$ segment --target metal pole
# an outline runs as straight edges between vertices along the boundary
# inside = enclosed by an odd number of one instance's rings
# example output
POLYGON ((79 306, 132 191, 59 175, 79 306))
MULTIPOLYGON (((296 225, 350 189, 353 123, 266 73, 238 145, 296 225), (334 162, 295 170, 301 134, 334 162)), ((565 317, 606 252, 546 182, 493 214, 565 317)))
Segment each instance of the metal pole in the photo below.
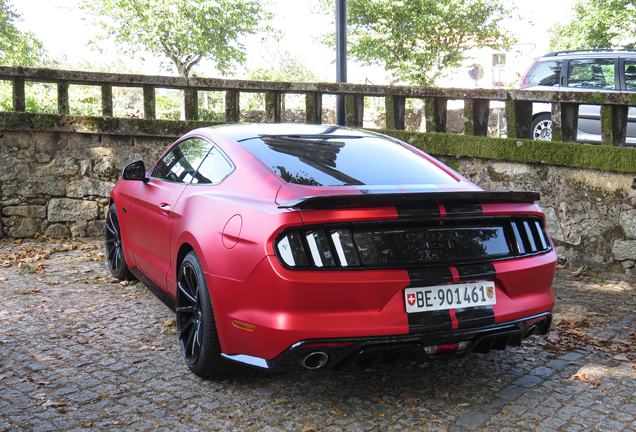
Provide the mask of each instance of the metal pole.
MULTIPOLYGON (((346 35, 347 13, 347 0, 336 0, 336 82, 347 83, 347 40, 346 35)), ((336 124, 342 126, 346 125, 345 108, 345 95, 338 95, 336 98, 336 124)))

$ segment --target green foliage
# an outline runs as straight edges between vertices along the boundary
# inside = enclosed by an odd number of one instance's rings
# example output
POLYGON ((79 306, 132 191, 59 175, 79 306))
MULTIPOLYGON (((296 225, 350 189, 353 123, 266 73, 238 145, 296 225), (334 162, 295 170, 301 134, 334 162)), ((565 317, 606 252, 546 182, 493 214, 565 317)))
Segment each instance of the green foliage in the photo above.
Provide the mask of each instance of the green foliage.
POLYGON ((225 118, 224 109, 223 92, 217 92, 199 92, 198 103, 199 101, 199 121, 218 122, 224 122, 225 118))
POLYGON ((633 48, 636 44, 636 1, 632 0, 578 0, 573 9, 575 16, 568 24, 555 24, 550 30, 551 35, 550 50, 592 49, 605 48, 621 45, 628 48, 633 48))
POLYGON ((0 0, 0 64, 8 66, 33 66, 38 64, 40 60, 44 58, 46 54, 42 44, 31 32, 24 33, 18 30, 14 23, 21 20, 21 15, 16 12, 10 0, 0 0))
MULTIPOLYGON (((309 68, 305 64, 302 59, 285 50, 279 51, 262 58, 269 66, 250 69, 246 75, 246 79, 260 81, 297 82, 317 82, 322 80, 309 68)), ((265 102, 265 97, 264 93, 243 93, 241 96, 241 109, 247 111, 263 109, 265 102)), ((282 94, 282 101, 283 109, 285 109, 285 100, 289 95, 282 94)))
POLYGON ((249 71, 246 78, 251 80, 268 81, 307 82, 316 82, 321 81, 319 77, 315 75, 313 71, 307 67, 303 60, 289 52, 285 50, 273 53, 262 59, 267 63, 267 67, 258 67, 249 71))
MULTIPOLYGON (((391 82, 405 82, 415 85, 432 85, 437 79, 447 75, 448 71, 461 66, 462 62, 467 59, 466 50, 485 47, 496 49, 506 49, 517 40, 503 26, 504 20, 511 17, 512 10, 505 6, 503 0, 450 0, 446 1, 432 0, 348 0, 348 55, 367 65, 381 65, 391 74, 391 82)), ((322 0, 323 9, 334 11, 334 0, 322 0)), ((334 45, 335 37, 333 32, 324 38, 324 42, 334 45)))
POLYGON ((255 33, 260 30, 270 30, 261 27, 261 23, 269 19, 272 15, 265 11, 258 0, 166 0, 159 2, 152 0, 82 0, 80 7, 96 17, 98 25, 103 29, 104 33, 99 39, 112 38, 123 53, 133 56, 141 52, 148 52, 155 56, 164 57, 172 62, 180 76, 188 77, 193 67, 204 57, 212 59, 216 64, 216 68, 223 73, 228 72, 235 63, 242 64, 245 60, 245 47, 239 40, 242 36, 255 33))

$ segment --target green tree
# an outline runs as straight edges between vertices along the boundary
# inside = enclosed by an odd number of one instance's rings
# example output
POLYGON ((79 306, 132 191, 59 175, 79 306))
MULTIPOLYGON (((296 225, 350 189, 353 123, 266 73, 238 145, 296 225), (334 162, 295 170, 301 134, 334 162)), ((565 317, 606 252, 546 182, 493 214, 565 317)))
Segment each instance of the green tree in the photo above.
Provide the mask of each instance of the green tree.
MULTIPOLYGON (((348 0, 348 55, 366 65, 380 65, 391 74, 391 82, 405 82, 416 85, 433 85, 438 78, 448 75, 449 70, 459 67, 467 58, 466 51, 476 48, 508 49, 516 40, 513 35, 504 28, 504 20, 512 17, 512 9, 507 7, 502 0, 348 0)), ((334 0, 321 0, 323 10, 334 10, 334 0)), ((333 45, 335 37, 332 32, 324 40, 333 45)))
POLYGON ((636 0, 580 0, 573 7, 575 16, 568 24, 556 24, 550 30, 551 37, 550 42, 550 49, 555 50, 610 48, 619 45, 632 49, 636 43, 636 0))
POLYGON ((46 55, 42 43, 30 32, 24 33, 17 29, 14 23, 21 20, 21 16, 14 8, 10 0, 0 0, 0 64, 10 66, 34 66, 46 55))
POLYGON ((245 47, 239 40, 242 36, 270 29, 262 24, 272 17, 260 4, 259 0, 166 0, 159 2, 155 0, 83 0, 79 7, 95 16, 96 23, 105 31, 97 40, 112 38, 121 52, 133 56, 141 52, 148 52, 156 56, 164 57, 171 61, 180 76, 188 77, 192 68, 204 58, 212 59, 220 72, 227 73, 235 63, 243 64, 245 60, 245 47))
POLYGON ((316 82, 320 80, 311 69, 306 66, 302 59, 286 50, 278 50, 273 53, 267 52, 267 56, 262 56, 263 60, 267 66, 260 66, 249 70, 245 77, 250 80, 269 81, 307 82, 316 82))

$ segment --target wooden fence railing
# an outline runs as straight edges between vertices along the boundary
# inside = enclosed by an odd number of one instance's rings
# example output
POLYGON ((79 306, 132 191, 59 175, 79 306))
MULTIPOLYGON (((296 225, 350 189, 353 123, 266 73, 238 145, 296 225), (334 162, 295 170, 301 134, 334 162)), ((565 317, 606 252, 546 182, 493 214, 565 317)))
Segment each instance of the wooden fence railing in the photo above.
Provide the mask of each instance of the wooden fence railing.
POLYGON ((113 117, 113 87, 135 87, 143 89, 144 118, 156 119, 155 93, 158 88, 183 89, 185 120, 197 120, 199 115, 198 91, 225 91, 225 122, 236 122, 240 120, 240 93, 265 93, 266 122, 281 122, 281 94, 300 94, 305 96, 306 122, 314 125, 322 122, 322 95, 345 95, 346 125, 362 127, 365 96, 385 98, 387 129, 403 130, 405 121, 405 101, 410 98, 425 100, 426 132, 446 133, 447 101, 452 100, 464 100, 464 135, 487 136, 490 101, 504 101, 506 107, 507 137, 531 139, 532 102, 547 102, 552 104, 553 141, 575 142, 577 133, 578 107, 582 104, 600 105, 604 145, 624 146, 627 129, 627 115, 629 106, 636 106, 636 95, 617 92, 566 92, 544 91, 465 89, 400 86, 363 85, 342 83, 311 83, 269 82, 204 78, 191 78, 102 73, 0 66, 0 79, 11 81, 13 90, 13 111, 22 112, 26 111, 25 82, 53 83, 57 85, 58 114, 69 115, 69 85, 88 85, 101 87, 101 108, 103 117, 113 117))

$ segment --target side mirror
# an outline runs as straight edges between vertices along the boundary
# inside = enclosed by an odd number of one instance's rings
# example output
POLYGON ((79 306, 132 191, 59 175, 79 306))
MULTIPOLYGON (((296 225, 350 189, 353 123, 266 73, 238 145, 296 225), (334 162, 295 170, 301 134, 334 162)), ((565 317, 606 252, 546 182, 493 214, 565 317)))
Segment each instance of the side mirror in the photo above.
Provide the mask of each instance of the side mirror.
POLYGON ((138 180, 146 182, 148 181, 146 174, 144 162, 142 160, 138 160, 128 164, 123 168, 121 176, 123 180, 138 180))

